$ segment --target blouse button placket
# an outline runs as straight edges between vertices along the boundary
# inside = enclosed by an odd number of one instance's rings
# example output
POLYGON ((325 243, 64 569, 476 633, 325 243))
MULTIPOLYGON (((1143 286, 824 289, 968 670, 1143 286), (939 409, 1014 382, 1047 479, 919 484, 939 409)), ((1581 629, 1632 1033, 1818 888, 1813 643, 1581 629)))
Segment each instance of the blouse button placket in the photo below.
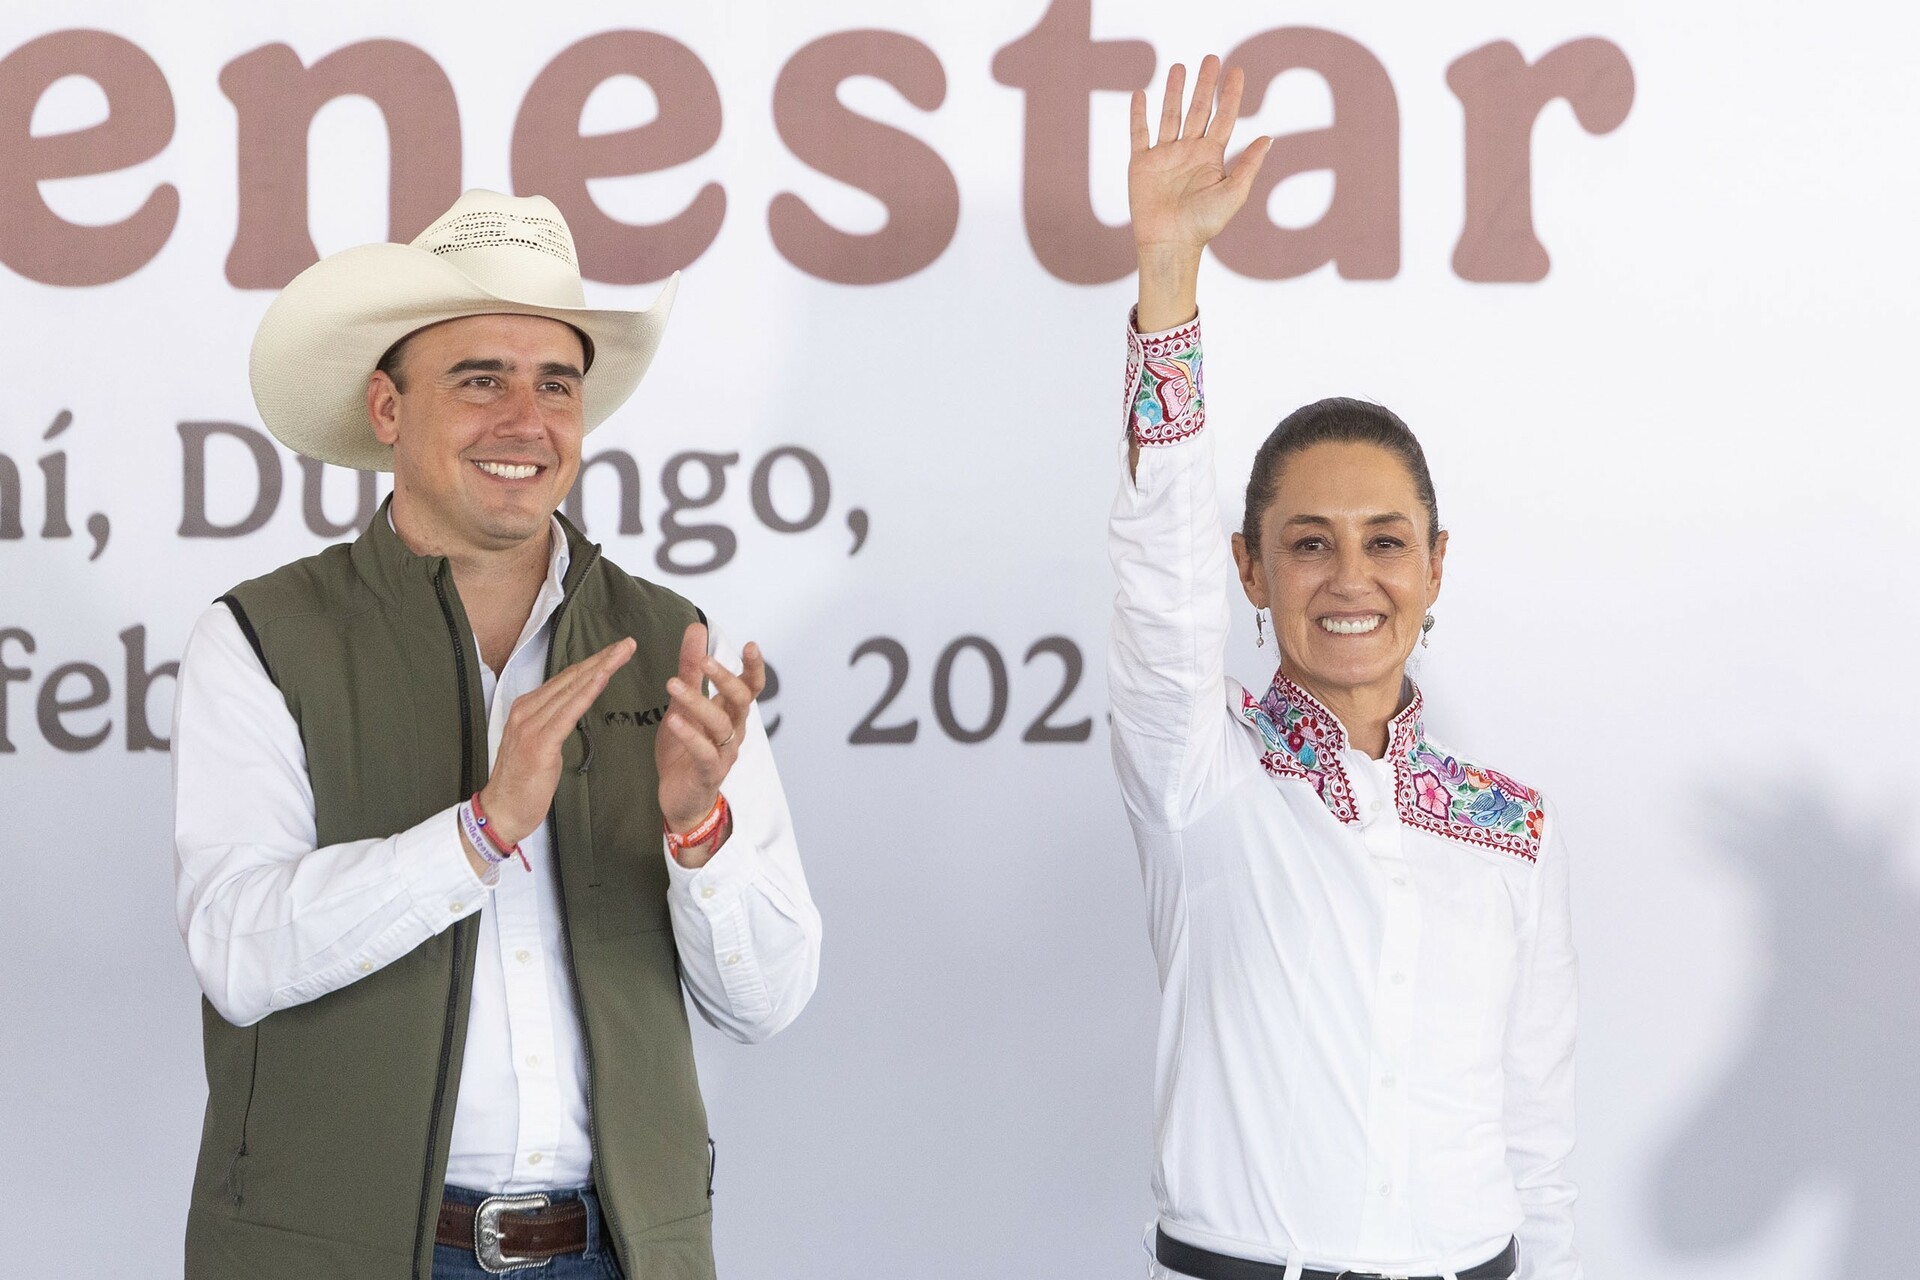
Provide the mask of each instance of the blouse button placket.
MULTIPOLYGON (((1373 1050, 1370 1059, 1367 1118, 1369 1186, 1404 1188, 1409 1171, 1410 1137, 1407 1090, 1401 1086, 1412 1038, 1417 965, 1421 926, 1420 896, 1411 889, 1404 845, 1406 829, 1388 798, 1391 792, 1362 807, 1367 816, 1363 838, 1381 889, 1381 941, 1374 990, 1373 1050)), ((1398 1239, 1404 1235, 1403 1198, 1382 1194, 1368 1199, 1361 1228, 1364 1239, 1398 1239)), ((1377 775, 1368 779, 1375 790, 1382 789, 1377 775)))

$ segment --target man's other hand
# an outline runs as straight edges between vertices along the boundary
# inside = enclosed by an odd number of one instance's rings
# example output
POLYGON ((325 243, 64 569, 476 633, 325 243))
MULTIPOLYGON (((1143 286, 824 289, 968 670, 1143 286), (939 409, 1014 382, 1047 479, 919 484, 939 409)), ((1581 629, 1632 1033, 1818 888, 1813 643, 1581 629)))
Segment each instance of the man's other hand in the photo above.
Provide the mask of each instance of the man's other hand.
MULTIPOLYGON (((708 653, 708 628, 694 623, 684 633, 676 676, 667 682, 670 704, 656 739, 656 760, 660 783, 659 802, 669 830, 684 834, 695 828, 713 809, 725 780, 738 756, 751 706, 766 685, 766 667, 758 647, 750 642, 742 653, 742 672, 736 675, 708 653), (711 696, 704 690, 711 683, 711 696)), ((682 850, 680 862, 689 867, 701 866, 730 834, 730 823, 701 848, 682 850)))

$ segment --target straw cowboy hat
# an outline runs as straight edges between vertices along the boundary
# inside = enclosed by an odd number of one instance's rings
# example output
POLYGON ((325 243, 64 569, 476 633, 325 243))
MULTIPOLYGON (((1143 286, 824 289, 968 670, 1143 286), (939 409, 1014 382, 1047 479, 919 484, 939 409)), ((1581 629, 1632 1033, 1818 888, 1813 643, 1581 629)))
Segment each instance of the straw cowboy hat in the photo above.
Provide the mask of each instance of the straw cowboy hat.
POLYGON ((640 382, 658 346, 679 283, 676 272, 647 310, 634 311, 587 308, 571 232, 556 207, 544 197, 512 197, 485 190, 470 190, 410 244, 382 243, 354 247, 324 258, 291 281, 263 315, 251 352, 250 375, 254 398, 267 428, 288 447, 324 462, 369 471, 392 471, 392 450, 374 437, 366 412, 367 381, 385 352, 404 337, 434 323, 467 316, 502 313, 546 316, 572 326, 586 338, 586 373, 583 390, 584 430, 592 431, 627 400, 640 382))

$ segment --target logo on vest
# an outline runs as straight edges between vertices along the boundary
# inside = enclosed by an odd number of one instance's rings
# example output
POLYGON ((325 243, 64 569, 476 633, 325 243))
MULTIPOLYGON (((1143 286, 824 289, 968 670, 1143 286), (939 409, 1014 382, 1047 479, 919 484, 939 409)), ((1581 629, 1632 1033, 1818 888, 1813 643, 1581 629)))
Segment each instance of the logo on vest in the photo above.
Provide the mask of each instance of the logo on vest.
POLYGON ((668 707, 664 704, 658 707, 642 711, 610 710, 603 713, 603 722, 610 726, 619 725, 637 727, 648 727, 657 726, 663 719, 668 707))

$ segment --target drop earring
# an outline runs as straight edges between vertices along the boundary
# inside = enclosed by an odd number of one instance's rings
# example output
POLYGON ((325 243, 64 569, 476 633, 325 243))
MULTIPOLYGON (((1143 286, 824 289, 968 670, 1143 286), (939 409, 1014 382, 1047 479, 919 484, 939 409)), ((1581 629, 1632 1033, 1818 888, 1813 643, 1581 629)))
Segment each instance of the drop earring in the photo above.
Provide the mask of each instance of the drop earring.
POLYGON ((1265 642, 1264 625, 1264 612, 1256 607, 1255 613, 1256 627, 1256 647, 1264 647, 1265 642))
POLYGON ((1429 636, 1437 622, 1432 612, 1427 612, 1421 625, 1421 644, 1423 648, 1429 646, 1429 636))

